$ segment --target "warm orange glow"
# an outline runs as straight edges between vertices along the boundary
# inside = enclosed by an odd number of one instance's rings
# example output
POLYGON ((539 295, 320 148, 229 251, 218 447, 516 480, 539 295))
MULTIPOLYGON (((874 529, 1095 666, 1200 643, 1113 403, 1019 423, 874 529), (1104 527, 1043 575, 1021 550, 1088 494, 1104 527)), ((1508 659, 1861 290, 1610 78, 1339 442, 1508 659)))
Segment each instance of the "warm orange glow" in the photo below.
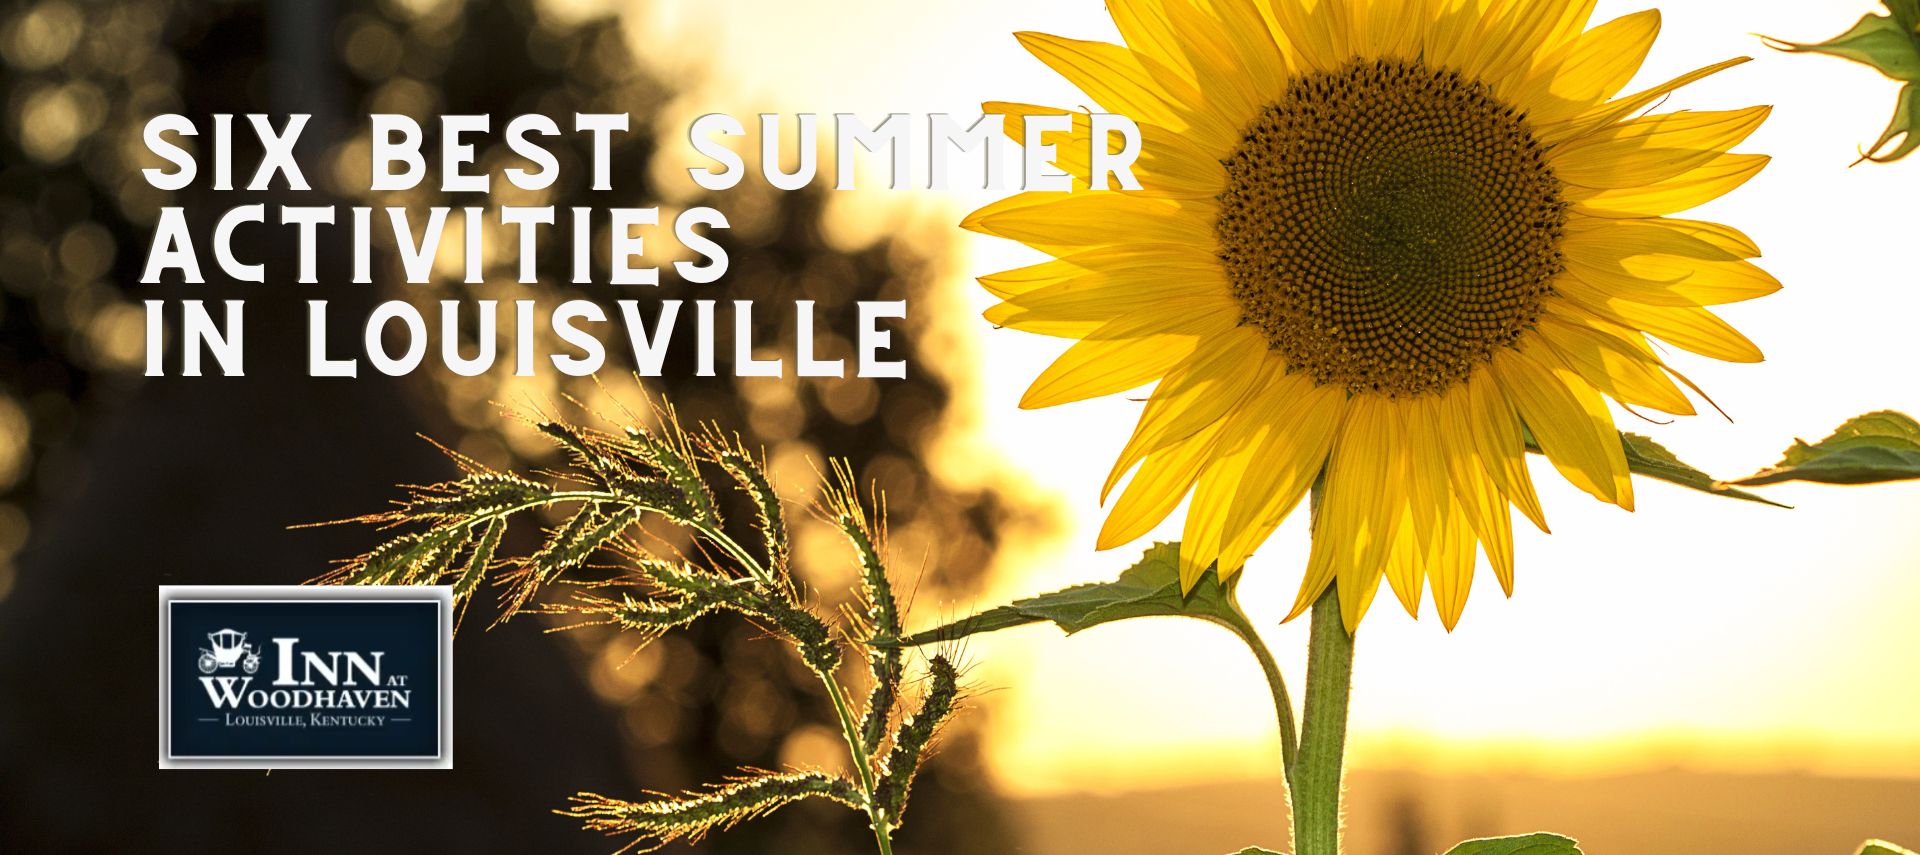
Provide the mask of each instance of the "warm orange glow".
MULTIPOLYGON (((1502 600, 1486 571, 1458 633, 1382 611, 1358 640, 1353 758, 1360 766, 1544 771, 1564 775, 1677 765, 1736 771, 1792 770, 1919 776, 1920 577, 1920 488, 1772 490, 1797 511, 1771 510, 1648 484, 1633 515, 1595 502, 1539 472, 1554 537, 1519 530, 1520 582, 1513 601, 1502 600)), ((1769 252, 1763 263, 1788 286, 1782 294, 1725 313, 1767 351, 1768 363, 1740 367, 1677 355, 1674 362, 1738 421, 1696 418, 1668 427, 1620 419, 1710 472, 1736 476, 1773 462, 1790 436, 1818 437, 1851 415, 1883 406, 1920 412, 1909 330, 1920 303, 1911 263, 1913 164, 1846 170, 1856 143, 1877 135, 1897 86, 1846 62, 1771 54, 1750 33, 1823 38, 1874 7, 1872 0, 1692 0, 1666 5, 1664 33, 1639 82, 1668 79, 1697 57, 1748 54, 1758 61, 1690 88, 1665 107, 1773 103, 1778 111, 1746 148, 1775 155, 1774 165, 1737 196, 1696 213, 1746 230, 1769 252)), ((1062 640, 1050 627, 1008 633, 971 644, 993 711, 987 749, 1002 784, 1019 793, 1114 789, 1278 774, 1271 713, 1257 670, 1228 635, 1206 625, 1143 621, 1062 640)), ((663 64, 717 72, 697 108, 743 114, 770 104, 788 110, 975 113, 988 97, 1076 105, 1086 101, 1017 48, 1008 31, 1026 28, 1101 40, 1114 38, 1100 5, 984 0, 958 15, 926 5, 874 0, 837 4, 834 17, 777 0, 664 0, 648 15, 701 25, 663 64)), ((955 354, 942 370, 981 372, 961 387, 972 408, 935 467, 957 477, 1022 477, 1058 497, 1066 529, 1042 539, 1017 533, 991 588, 946 608, 947 614, 1112 574, 1138 556, 1136 547, 1097 555, 1098 486, 1140 403, 1114 399, 1037 412, 1014 407, 1025 384, 1066 343, 993 330, 974 314, 990 302, 967 277, 1038 260, 1003 241, 980 239, 953 265, 950 296, 916 309, 950 313, 955 354), (982 450, 1004 458, 1004 474, 984 471, 982 450)), ((1242 599, 1267 628, 1283 617, 1307 554, 1304 520, 1291 521, 1248 564, 1242 599)), ((838 200, 837 227, 855 236, 883 210, 954 221, 986 194, 862 191, 838 200)), ((1268 633, 1297 691, 1303 680, 1304 625, 1286 625, 1268 633)), ((1602 1, 1597 20, 1644 6, 1602 1)), ((1178 515, 1159 534, 1177 538, 1178 515)))

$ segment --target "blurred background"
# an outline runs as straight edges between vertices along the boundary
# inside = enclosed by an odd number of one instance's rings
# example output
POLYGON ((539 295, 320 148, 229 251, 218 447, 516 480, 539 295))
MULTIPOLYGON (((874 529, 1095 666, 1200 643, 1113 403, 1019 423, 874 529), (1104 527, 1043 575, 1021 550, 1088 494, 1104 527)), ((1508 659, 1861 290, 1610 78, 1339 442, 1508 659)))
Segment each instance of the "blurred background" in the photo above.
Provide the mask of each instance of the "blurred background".
MULTIPOLYGON (((644 0, 285 0, 278 2, 15 0, 0 15, 5 106, 0 175, 0 851, 385 851, 606 851, 614 847, 545 812, 576 789, 628 795, 693 786, 742 765, 838 764, 829 710, 784 651, 725 619, 664 640, 627 663, 628 644, 521 623, 461 636, 454 773, 158 773, 153 767, 153 585, 301 581, 373 542, 368 531, 284 527, 377 509, 395 484, 450 473, 419 432, 496 466, 539 466, 545 444, 499 415, 501 405, 568 413, 567 395, 600 412, 640 400, 634 382, 420 374, 327 382, 306 377, 303 288, 211 281, 190 296, 248 298, 248 377, 142 379, 142 299, 184 292, 136 283, 158 207, 175 203, 204 218, 247 202, 325 204, 313 194, 156 192, 140 180, 139 128, 155 113, 312 112, 301 162, 316 189, 339 205, 549 205, 719 207, 733 269, 700 297, 818 300, 824 330, 850 330, 855 300, 908 298, 911 318, 893 341, 912 365, 909 381, 695 379, 683 351, 649 389, 765 443, 782 491, 806 502, 822 455, 844 455, 889 495, 896 567, 917 578, 915 625, 1119 571, 1140 548, 1093 554, 1100 482, 1140 402, 1123 398, 1023 413, 1019 391, 1066 343, 987 327, 973 277, 1033 261, 1024 249, 953 228, 985 192, 699 190, 688 179, 687 123, 704 112, 976 113, 988 98, 1077 107, 1086 100, 1017 47, 1011 30, 1115 39, 1100 1, 943 3, 644 0), (632 112, 635 125, 615 149, 615 192, 587 190, 580 146, 561 151, 563 182, 544 192, 368 194, 363 122, 369 114, 632 112)), ((1483 582, 1457 632, 1380 609, 1358 641, 1349 829, 1355 855, 1439 852, 1463 837, 1551 828, 1603 852, 1847 853, 1866 835, 1920 843, 1920 487, 1771 489, 1789 512, 1648 484, 1633 515, 1597 503, 1538 470, 1555 536, 1521 531, 1516 597, 1483 582)), ((1877 5, 1866 0, 1674 2, 1640 85, 1743 53, 1759 60, 1681 92, 1667 108, 1777 105, 1748 148, 1777 158, 1756 181, 1698 213, 1754 235, 1787 291, 1726 313, 1769 352, 1760 367, 1677 361, 1736 421, 1622 422, 1717 475, 1740 476, 1871 408, 1920 411, 1909 329, 1920 308, 1908 210, 1920 164, 1847 167, 1890 115, 1897 86, 1860 65, 1766 52, 1752 33, 1813 42, 1840 32, 1877 5)), ((978 693, 914 795, 903 852, 1211 852, 1286 841, 1271 712, 1256 667, 1228 635, 1206 626, 1144 620, 1063 639, 1044 626, 980 638, 967 648, 978 693)), ((607 297, 604 286, 459 284, 457 238, 449 237, 436 284, 402 287, 390 252, 381 285, 349 286, 340 251, 322 254, 321 285, 343 319, 386 299, 607 297)), ((1305 520, 1292 521, 1254 558, 1241 592, 1297 689, 1305 625, 1280 625, 1306 552, 1305 520)), ((705 852, 862 852, 854 816, 803 805, 706 841, 705 852)), ((799 529, 798 564, 830 598, 850 584, 830 532, 799 529)), ((252 251, 283 271, 295 248, 280 228, 252 251)), ((759 341, 790 337, 784 312, 762 313, 759 341)), ((1646 6, 1602 0, 1600 20, 1646 6)), ((668 273, 660 298, 694 296, 668 273)))

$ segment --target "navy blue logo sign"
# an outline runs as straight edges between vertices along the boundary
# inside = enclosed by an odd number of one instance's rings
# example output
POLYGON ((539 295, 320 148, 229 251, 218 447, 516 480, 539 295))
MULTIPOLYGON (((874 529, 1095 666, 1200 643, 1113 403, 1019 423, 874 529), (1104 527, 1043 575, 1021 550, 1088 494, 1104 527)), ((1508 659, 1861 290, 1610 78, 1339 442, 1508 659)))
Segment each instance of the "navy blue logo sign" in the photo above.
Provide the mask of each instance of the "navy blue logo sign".
POLYGON ((444 587, 390 586, 338 587, 298 586, 163 586, 160 590, 160 767, 275 768, 451 768, 451 589, 444 587))

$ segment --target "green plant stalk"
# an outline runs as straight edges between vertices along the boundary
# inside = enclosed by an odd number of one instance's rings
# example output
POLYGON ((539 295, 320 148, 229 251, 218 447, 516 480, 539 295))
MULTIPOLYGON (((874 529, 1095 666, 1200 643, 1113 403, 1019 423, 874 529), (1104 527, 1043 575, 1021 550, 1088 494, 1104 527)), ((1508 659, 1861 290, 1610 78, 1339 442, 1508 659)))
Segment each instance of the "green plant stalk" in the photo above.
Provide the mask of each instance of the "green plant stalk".
MULTIPOLYGON (((811 669, 822 683, 835 710, 861 791, 879 855, 893 855, 890 836, 894 825, 876 801, 876 784, 871 766, 871 760, 864 751, 859 728, 845 693, 833 674, 811 669)), ((742 545, 717 527, 695 522, 691 527, 719 546, 721 550, 740 562, 751 577, 769 586, 776 584, 773 574, 742 545)))
POLYGON ((840 722, 844 739, 847 744, 859 783, 865 796, 866 808, 880 855, 892 855, 890 836, 892 824, 875 799, 875 784, 869 758, 863 752, 860 732, 844 692, 831 675, 817 673, 825 686, 840 722))
MULTIPOLYGON (((843 737, 848 746, 858 782, 862 791, 880 855, 892 855, 890 836, 892 825, 875 801, 875 783, 869 759, 863 752, 859 730, 844 692, 832 674, 814 671, 826 690, 841 725, 843 737)), ((701 523, 693 523, 688 526, 705 536, 723 551, 741 563, 750 576, 766 584, 774 584, 773 576, 749 551, 719 528, 701 523)), ((517 511, 557 501, 597 501, 630 503, 627 498, 613 493, 597 491, 571 491, 554 493, 538 502, 496 513, 488 517, 505 516, 517 511)))
POLYGON ((1293 772, 1298 751, 1298 740, 1292 702, 1283 677, 1271 652, 1251 622, 1239 607, 1237 596, 1229 592, 1228 601, 1233 607, 1233 619, 1225 622, 1226 627, 1239 636, 1248 647, 1258 663, 1267 682, 1274 707, 1281 740, 1282 768, 1290 791, 1293 786, 1293 772))
POLYGON ((1331 584, 1312 608, 1306 693, 1300 751, 1290 778, 1294 838, 1293 855, 1340 855, 1340 803, 1354 639, 1345 629, 1336 584, 1331 584))
MULTIPOLYGON (((865 802, 865 810, 869 817, 879 855, 892 855, 891 840, 892 823, 875 799, 876 786, 870 759, 864 751, 859 728, 845 693, 833 675, 810 668, 821 681, 835 710, 865 802)), ((771 584, 772 574, 741 545, 716 527, 696 526, 698 530, 743 564, 750 574, 771 584)))

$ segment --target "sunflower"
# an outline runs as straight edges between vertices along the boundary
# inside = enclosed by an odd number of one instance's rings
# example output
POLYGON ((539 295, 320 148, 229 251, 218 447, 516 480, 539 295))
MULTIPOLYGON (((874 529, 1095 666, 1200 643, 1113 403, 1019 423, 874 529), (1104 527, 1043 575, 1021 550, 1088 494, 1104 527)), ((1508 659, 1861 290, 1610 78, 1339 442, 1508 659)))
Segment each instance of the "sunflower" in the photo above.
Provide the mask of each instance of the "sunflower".
POLYGON ((1138 190, 1090 190, 1088 114, 1022 104, 988 103, 1017 141, 1029 116, 1071 114, 1074 130, 1049 136, 1074 193, 1025 192, 973 212, 963 227, 1030 245, 1055 259, 980 280, 1000 301, 985 316, 998 326, 1078 340, 1030 386, 1021 407, 1047 407, 1156 384, 1102 494, 1127 481, 1098 538, 1102 550, 1142 537, 1191 494, 1179 561, 1188 588, 1212 565, 1228 579, 1319 482, 1308 565, 1291 618, 1336 584, 1350 631, 1366 612, 1383 577, 1416 619, 1425 588, 1449 631, 1462 613, 1480 552, 1510 597, 1514 570, 1510 504, 1544 532, 1548 528, 1523 458, 1531 442, 1571 484, 1631 511, 1634 486, 1608 403, 1690 416, 1689 383, 1665 362, 1652 341, 1723 361, 1759 362, 1757 347, 1706 307, 1769 295, 1780 284, 1754 264, 1755 243, 1729 226, 1669 217, 1735 189, 1767 164, 1765 156, 1729 152, 1764 121, 1769 109, 1648 114, 1675 89, 1746 61, 1735 58, 1623 97, 1661 25, 1653 10, 1587 29, 1594 0, 1108 0, 1125 47, 1022 32, 1022 44, 1106 111, 1126 115, 1141 127, 1138 190))

